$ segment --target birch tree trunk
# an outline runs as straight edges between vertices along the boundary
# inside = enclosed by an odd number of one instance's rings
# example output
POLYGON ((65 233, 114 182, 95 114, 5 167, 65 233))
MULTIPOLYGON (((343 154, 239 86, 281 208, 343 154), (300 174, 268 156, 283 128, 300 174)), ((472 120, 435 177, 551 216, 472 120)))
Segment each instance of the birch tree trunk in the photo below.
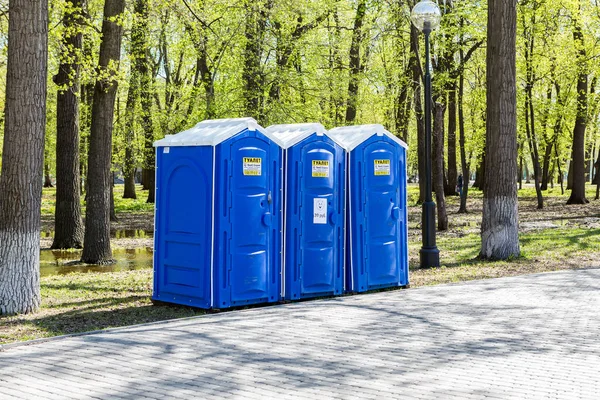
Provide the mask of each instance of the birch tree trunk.
POLYGON ((5 127, 3 147, 2 172, 0 176, 0 261, 0 315, 35 312, 40 304, 39 260, 40 217, 46 117, 48 35, 48 0, 9 0, 9 21, 5 112, 5 127))

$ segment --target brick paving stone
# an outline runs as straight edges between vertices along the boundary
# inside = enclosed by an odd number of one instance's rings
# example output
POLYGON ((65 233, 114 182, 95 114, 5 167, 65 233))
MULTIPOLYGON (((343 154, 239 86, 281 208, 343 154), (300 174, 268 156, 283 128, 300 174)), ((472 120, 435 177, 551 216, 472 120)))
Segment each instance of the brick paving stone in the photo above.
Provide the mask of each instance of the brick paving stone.
POLYGON ((584 269, 361 295, 236 311, 107 331, 91 335, 69 337, 26 345, 8 346, 0 354, 0 398, 10 400, 36 398, 87 399, 181 399, 198 398, 269 399, 503 399, 596 399, 600 398, 600 300, 600 269, 584 269))

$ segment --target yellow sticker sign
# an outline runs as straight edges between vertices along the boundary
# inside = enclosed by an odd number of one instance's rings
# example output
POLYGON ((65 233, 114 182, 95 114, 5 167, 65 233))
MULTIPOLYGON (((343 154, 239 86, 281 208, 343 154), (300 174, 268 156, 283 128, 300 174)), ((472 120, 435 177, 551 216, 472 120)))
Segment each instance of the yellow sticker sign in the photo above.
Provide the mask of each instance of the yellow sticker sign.
POLYGON ((261 176, 262 172, 262 159, 259 157, 243 157, 243 175, 248 176, 261 176))
POLYGON ((388 159, 375 159, 374 162, 374 175, 377 176, 385 176, 385 175, 389 176, 390 174, 390 160, 388 159))
POLYGON ((319 177, 328 178, 329 176, 329 161, 327 160, 312 160, 312 177, 319 177))

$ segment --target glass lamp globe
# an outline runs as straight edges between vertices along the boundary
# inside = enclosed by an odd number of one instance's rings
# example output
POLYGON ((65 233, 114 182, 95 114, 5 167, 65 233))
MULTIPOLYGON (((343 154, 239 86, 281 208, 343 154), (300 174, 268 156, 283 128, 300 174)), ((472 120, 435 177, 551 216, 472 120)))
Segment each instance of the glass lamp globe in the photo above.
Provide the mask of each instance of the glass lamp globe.
POLYGON ((426 30, 430 32, 438 28, 441 20, 441 13, 437 4, 430 0, 422 0, 414 6, 411 12, 411 19, 414 26, 421 31, 426 30))

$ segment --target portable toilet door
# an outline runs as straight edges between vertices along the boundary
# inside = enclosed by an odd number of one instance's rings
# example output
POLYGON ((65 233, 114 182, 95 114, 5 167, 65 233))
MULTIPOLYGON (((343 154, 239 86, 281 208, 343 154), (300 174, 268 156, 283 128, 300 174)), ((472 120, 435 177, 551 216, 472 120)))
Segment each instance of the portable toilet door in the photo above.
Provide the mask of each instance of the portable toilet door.
POLYGON ((267 131, 279 139, 284 149, 284 263, 282 281, 282 294, 285 300, 295 300, 311 297, 342 294, 344 287, 344 248, 345 234, 344 230, 345 202, 345 153, 342 147, 329 137, 321 123, 277 125, 268 127, 267 131))
POLYGON ((349 291, 360 292, 387 287, 408 285, 408 246, 407 223, 406 172, 406 144, 379 125, 364 125, 335 128, 329 131, 330 135, 343 145, 348 153, 348 224, 347 287, 349 291))
POLYGON ((155 142, 157 159, 154 273, 154 300, 183 304, 204 308, 222 308, 257 303, 280 301, 281 191, 281 147, 252 118, 203 121, 190 129, 155 142))

